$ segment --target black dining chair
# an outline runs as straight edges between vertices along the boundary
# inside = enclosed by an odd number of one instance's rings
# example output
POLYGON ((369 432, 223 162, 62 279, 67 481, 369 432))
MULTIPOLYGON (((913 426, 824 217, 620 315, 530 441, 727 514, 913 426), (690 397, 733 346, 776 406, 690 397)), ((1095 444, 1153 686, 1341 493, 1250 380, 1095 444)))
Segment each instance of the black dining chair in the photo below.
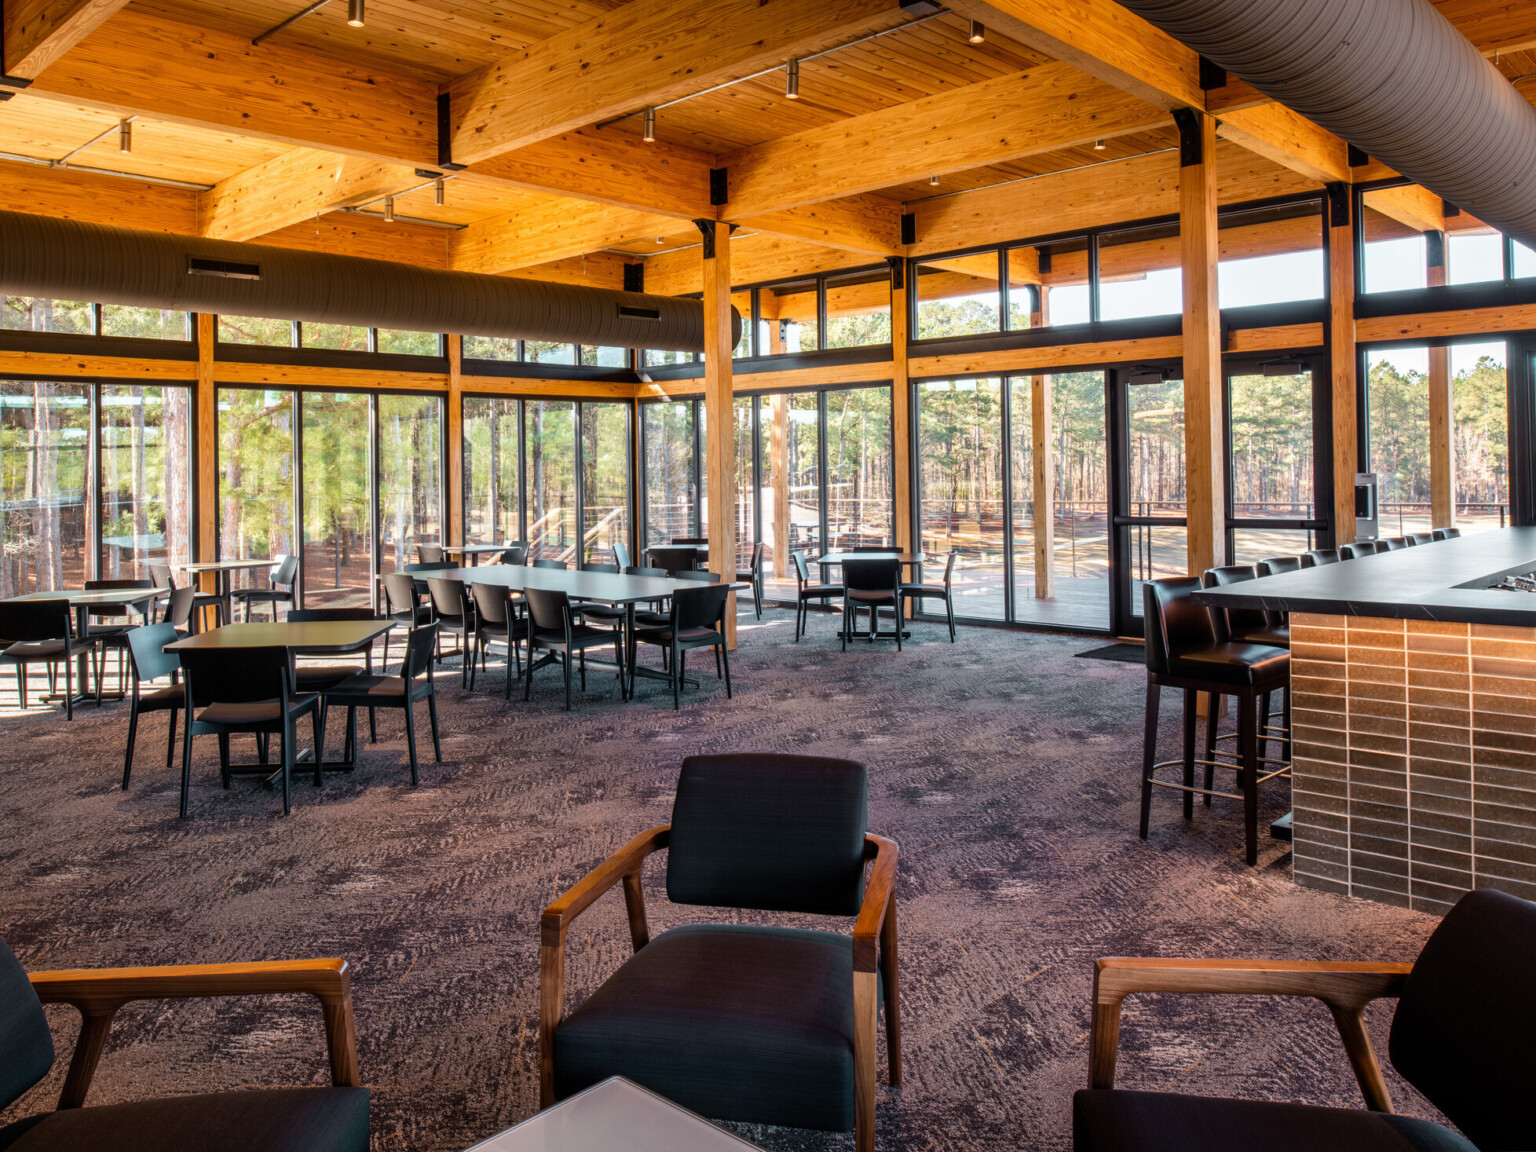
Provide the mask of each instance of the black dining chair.
MULTIPOLYGON (((294 673, 295 691, 300 694, 323 691, 357 674, 373 672, 373 641, 360 650, 365 663, 315 665, 295 662, 294 673)), ((321 608, 289 610, 286 619, 292 623, 343 621, 354 622, 369 622, 381 620, 370 607, 325 607, 321 608)), ((376 718, 371 708, 369 714, 370 741, 377 742, 376 718)), ((348 736, 355 738, 355 716, 349 709, 348 720, 348 736)))
MULTIPOLYGON (((685 671, 686 652, 708 646, 715 651, 718 677, 723 676, 728 699, 732 696, 725 628, 726 614, 730 591, 726 586, 708 586, 697 589, 680 589, 673 594, 669 621, 666 627, 636 627, 635 642, 662 647, 666 651, 675 711, 680 707, 680 694, 685 671)), ((630 693, 634 693, 634 675, 631 669, 630 693)))
MULTIPOLYGON (((507 657, 505 696, 509 701, 514 674, 518 677, 522 675, 520 653, 521 639, 517 614, 508 588, 504 586, 473 583, 469 587, 474 604, 475 637, 474 648, 479 657, 479 669, 484 672, 490 647, 493 643, 505 644, 508 650, 507 657)), ((472 691, 475 683, 475 670, 472 666, 469 686, 472 691)))
MULTIPOLYGON (((128 653, 127 634, 137 625, 150 623, 147 604, 132 608, 125 605, 94 605, 87 617, 87 635, 101 646, 101 660, 98 676, 105 676, 106 658, 110 652, 117 652, 117 671, 119 691, 125 688, 128 653), (133 618, 136 614, 140 618, 136 624, 133 618), (93 623, 101 619, 104 623, 93 623)), ((88 591, 113 590, 144 591, 156 587, 151 579, 112 578, 84 581, 83 588, 88 591)))
POLYGON ((524 566, 527 561, 528 548, 526 544, 519 543, 510 545, 497 555, 496 564, 515 566, 524 566))
POLYGON ((855 1152, 873 1152, 875 1144, 877 1043, 883 1013, 889 1083, 896 1089, 902 1080, 896 899, 898 845, 868 831, 867 770, 859 762, 795 755, 740 754, 690 757, 682 765, 670 823, 642 832, 543 911, 541 919, 540 1103, 545 1108, 613 1075, 623 1076, 697 1113, 719 1120, 855 1133, 855 1152), (570 1014, 565 1013, 565 944, 578 915, 622 881, 633 954, 570 1014), (851 933, 727 920, 677 926, 651 939, 641 873, 648 856, 666 848, 665 891, 671 904, 854 919, 851 933))
MULTIPOLYGON (((191 596, 189 615, 173 621, 179 629, 189 633, 200 630, 204 610, 212 610, 216 615, 216 627, 230 621, 225 620, 225 602, 221 594, 198 591, 195 586, 197 577, 193 576, 187 588, 191 596)), ((179 589, 172 575, 171 566, 163 563, 150 563, 149 568, 151 581, 155 587, 164 587, 172 590, 172 598, 179 589)))
POLYGON ((1314 549, 1302 554, 1301 559, 1302 568, 1312 568, 1340 562, 1341 558, 1337 549, 1314 549))
MULTIPOLYGON (((609 627, 622 626, 627 617, 626 607, 589 601, 580 601, 572 605, 582 621, 597 622, 600 626, 609 627)), ((583 567, 583 571, 616 575, 621 573, 620 565, 614 563, 588 562, 583 567)))
POLYGON ((1299 571, 1303 567, 1302 558, 1295 556, 1265 558, 1259 561, 1256 566, 1257 574, 1262 577, 1277 575, 1299 571))
POLYGON ((672 574, 670 578, 706 583, 721 583, 721 574, 705 570, 693 570, 691 571, 682 571, 672 574))
POLYGON ((277 605, 284 604, 291 606, 294 602, 294 587, 296 579, 298 562, 294 555, 281 555, 267 573, 268 586, 233 590, 231 597, 244 605, 244 620, 250 622, 252 605, 265 603, 272 605, 272 620, 277 621, 277 605))
POLYGON ((180 659, 176 652, 167 652, 164 647, 180 638, 175 628, 168 622, 132 628, 127 637, 133 672, 127 739, 121 788, 127 791, 130 781, 139 717, 146 712, 169 711, 166 769, 174 768, 175 743, 178 713, 185 704, 185 691, 180 682, 180 659), (165 677, 171 678, 167 686, 146 688, 150 683, 165 677))
POLYGON ((1398 537, 1388 538, 1384 542, 1388 551, 1394 551, 1406 549, 1410 546, 1408 539, 1403 535, 1398 537))
POLYGON ((698 555, 696 549, 689 547, 652 547, 647 551, 649 566, 665 569, 670 575, 696 570, 698 555))
MULTIPOLYGON (((56 671, 61 664, 65 673, 64 699, 66 719, 72 719, 76 659, 85 651, 94 666, 99 654, 97 642, 89 637, 76 637, 71 606, 67 598, 24 601, 0 601, 0 642, 7 645, 0 653, 0 666, 10 664, 16 667, 19 706, 27 710, 27 670, 32 664, 41 663, 47 666, 51 693, 56 692, 56 671)), ((97 699, 100 703, 100 670, 96 669, 97 699)), ((88 685, 81 684, 82 693, 88 685)))
POLYGON ((1340 561, 1351 561, 1375 554, 1374 542, 1366 541, 1362 541, 1345 544, 1339 548, 1340 561))
POLYGON ((1434 529, 1432 535, 1435 540, 1443 540, 1460 538, 1462 534, 1461 529, 1452 527, 1450 528, 1434 529))
POLYGON ((846 560, 842 565, 844 586, 843 621, 841 636, 842 651, 846 651, 847 642, 857 624, 857 614, 862 609, 868 609, 870 618, 868 638, 871 643, 877 638, 878 609, 882 607, 891 607, 895 618, 893 635, 899 652, 902 647, 903 612, 902 605, 901 563, 897 557, 846 560))
POLYGON ((615 563, 621 571, 632 566, 632 559, 627 546, 624 542, 615 540, 612 544, 612 552, 615 563))
POLYGON ((1407 538, 1410 545, 1415 546, 1428 544, 1435 541, 1435 536, 1430 532, 1418 532, 1407 535, 1407 538))
MULTIPOLYGON (((431 610, 422 603, 422 591, 418 589, 415 577, 407 572, 385 573, 381 579, 387 615, 399 626, 403 627, 407 633, 421 624, 430 622, 431 610)), ((386 634, 384 641, 384 660, 387 666, 389 660, 390 634, 386 634)))
POLYGON ((442 546, 435 544, 419 544, 418 549, 418 562, 424 564, 436 564, 444 562, 445 556, 442 546))
POLYGON ((824 604, 833 599, 843 596, 845 592, 844 584, 812 583, 807 559, 804 551, 792 551, 790 557, 794 568, 798 585, 795 642, 808 630, 808 606, 813 601, 824 604))
POLYGON ((296 722, 308 713, 314 724, 315 783, 323 782, 323 732, 318 694, 296 694, 291 654, 283 646, 240 649, 188 649, 181 651, 187 718, 184 727, 180 816, 187 818, 194 736, 212 734, 218 737, 222 783, 226 790, 235 775, 281 776, 283 815, 290 813, 291 776, 296 757, 296 722), (279 734, 281 747, 280 769, 275 774, 269 764, 232 768, 229 756, 229 736, 236 733, 279 734))
POLYGON ((763 584, 764 544, 760 541, 753 544, 747 570, 738 570, 735 578, 738 583, 743 582, 750 584, 754 602, 755 617, 760 620, 762 615, 764 593, 763 584))
POLYGON ((176 631, 178 639, 184 638, 194 631, 194 609, 198 593, 189 587, 171 589, 161 622, 171 624, 176 631))
POLYGON ((467 586, 461 581, 432 576, 427 581, 434 622, 439 625, 437 658, 440 663, 445 656, 461 655, 461 687, 469 687, 475 657, 471 649, 475 632, 474 605, 467 586), (459 647, 444 654, 440 646, 443 634, 455 636, 459 647))
MULTIPOLYGON (((635 617, 635 625, 665 626, 670 618, 663 601, 649 601, 649 609, 636 608, 635 617)), ((628 566, 624 570, 625 575, 645 576, 659 578, 670 578, 670 573, 664 568, 628 566)))
MULTIPOLYGON (((404 711, 412 785, 419 785, 419 777, 414 712, 414 705, 424 699, 427 703, 435 760, 442 762, 432 665, 439 624, 433 623, 420 626, 409 633, 399 674, 395 676, 360 673, 321 693, 320 726, 323 732, 327 711, 331 706, 346 707, 351 714, 356 708, 395 708, 404 711)), ((356 743, 350 723, 344 760, 355 761, 356 743)))
POLYGON ((531 567, 539 569, 554 570, 569 570, 569 565, 567 561, 551 559, 541 558, 532 562, 531 567))
POLYGON ((586 690, 585 651, 590 648, 613 644, 622 694, 626 688, 623 628, 606 629, 576 622, 573 606, 565 592, 526 588, 523 593, 527 609, 525 639, 529 651, 525 671, 525 701, 531 699, 532 676, 536 670, 550 664, 561 664, 564 676, 565 711, 571 708, 572 657, 576 656, 579 662, 581 689, 586 690), (535 653, 541 649, 547 654, 535 660, 535 653))
POLYGON ((958 556, 958 551, 951 551, 946 560, 943 580, 942 584, 906 583, 901 584, 901 593, 904 600, 917 599, 916 611, 923 611, 923 601, 927 599, 940 599, 944 604, 951 643, 955 642, 956 632, 953 603, 952 580, 958 556))
POLYGON ((680 537, 676 536, 671 538, 670 543, 673 545, 707 545, 708 541, 707 537, 680 537))
POLYGON ((1088 1088, 1074 1094, 1074 1152, 1133 1152, 1168 1149, 1190 1152, 1309 1150, 1316 1152, 1486 1152, 1536 1148, 1536 1115, 1530 1107, 1530 1085, 1536 1081, 1536 1052, 1529 1040, 1536 1021, 1536 988, 1529 976, 1536 963, 1536 904, 1490 888, 1465 893, 1435 928, 1414 962, 1135 958, 1101 958, 1095 965, 1088 1088), (1141 993, 1215 995, 1223 1005, 1234 995, 1315 998, 1330 1010, 1367 1109, 1324 1107, 1278 1101, 1115 1089, 1114 1084, 1124 998, 1141 993), (1364 1011, 1372 1001, 1396 998, 1387 1053, 1394 1070, 1459 1130, 1393 1112, 1391 1096, 1365 1023, 1364 1011))

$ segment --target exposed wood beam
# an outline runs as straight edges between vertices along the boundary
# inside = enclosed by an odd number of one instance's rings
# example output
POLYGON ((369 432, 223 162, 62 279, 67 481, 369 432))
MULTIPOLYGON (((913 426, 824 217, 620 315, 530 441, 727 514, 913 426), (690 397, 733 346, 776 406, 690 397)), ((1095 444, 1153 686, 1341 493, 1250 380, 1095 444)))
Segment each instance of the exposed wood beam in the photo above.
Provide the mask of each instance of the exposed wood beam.
POLYGON ((1067 65, 1056 63, 983 81, 919 100, 865 114, 738 151, 722 160, 729 170, 728 218, 739 219, 889 187, 920 174, 943 174, 1078 145, 1097 139, 1167 126, 1167 113, 1067 65))
POLYGON ((402 222, 386 223, 380 218, 355 214, 333 213, 317 220, 308 220, 259 237, 259 244, 399 262, 437 268, 447 267, 447 249, 449 233, 441 229, 402 222))
POLYGON ((1435 7, 1486 56, 1499 52, 1504 54, 1536 48, 1536 23, 1527 4, 1505 0, 1432 0, 1435 7))
POLYGON ((1222 114, 1218 130, 1221 136, 1249 150, 1320 183, 1349 182, 1351 174, 1348 158, 1348 145, 1340 138, 1280 104, 1271 103, 1222 114))
POLYGON ((1421 186, 1412 184, 1367 191, 1364 195, 1364 206, 1418 232, 1443 230, 1445 226, 1444 203, 1442 199, 1421 186))
POLYGON ((198 192, 133 180, 102 176, 71 169, 57 169, 0 161, 0 208, 68 219, 114 224, 123 227, 189 234, 196 233, 198 192))
POLYGON ((1198 53, 1112 0, 1057 0, 1046 5, 1028 0, 950 0, 949 7, 962 15, 984 21, 986 25, 1055 59, 1073 66, 1165 110, 1181 107, 1205 108, 1205 95, 1200 86, 1198 53))
POLYGON ((814 243, 855 253, 888 256, 905 254, 905 248, 901 243, 900 219, 902 211, 899 202, 867 194, 742 219, 738 222, 746 229, 807 240, 814 243))
POLYGON ((1352 205, 1347 202, 1330 209, 1330 242, 1328 250, 1329 288, 1329 349, 1332 401, 1333 547, 1354 541, 1356 532, 1354 479, 1359 470, 1357 394, 1357 330, 1354 316, 1356 248, 1352 205))
POLYGON ((448 266, 454 270, 497 274, 573 257, 675 228, 674 219, 640 211, 570 201, 552 200, 546 204, 531 206, 478 222, 448 237, 448 266))
MULTIPOLYGON (((1194 139, 1199 155, 1180 168, 1180 232, 1183 280, 1183 382, 1184 402, 1188 572, 1194 575, 1225 562, 1226 548, 1222 346, 1217 284, 1219 248, 1215 120, 1196 113, 1193 123, 1182 130, 1194 139)), ((1254 856, 1251 827, 1248 854, 1254 856)))
POLYGON ((618 253, 596 252, 518 269, 517 277, 557 283, 622 290, 624 285, 624 267, 632 263, 638 263, 640 258, 629 258, 618 253))
MULTIPOLYGON (((798 275, 813 275, 868 262, 851 256, 848 252, 779 236, 763 234, 744 236, 737 234, 732 241, 732 272, 736 284, 752 284, 798 275)), ((697 248, 689 247, 645 258, 646 291, 662 295, 681 295, 700 291, 702 274, 697 248)))
MULTIPOLYGON (((709 541, 708 568, 728 582, 735 580, 738 566, 736 509, 738 477, 733 404, 733 350, 735 345, 731 293, 731 229, 724 223, 705 222, 705 239, 701 247, 705 338, 704 404, 707 427, 716 431, 707 438, 705 465, 708 501, 706 535, 709 541)), ((728 595, 723 629, 728 647, 735 649, 735 593, 728 595)))
POLYGON ((51 64, 126 5, 129 0, 7 0, 0 8, 0 43, 4 46, 3 70, 6 75, 34 80, 51 64))
POLYGON ((231 176, 199 196, 199 234, 212 238, 239 241, 249 240, 340 208, 362 204, 421 182, 409 167, 301 147, 231 176))
POLYGON ((709 0, 632 0, 620 7, 448 83, 452 158, 457 163, 471 163, 764 69, 868 31, 902 22, 901 10, 886 0, 709 0))

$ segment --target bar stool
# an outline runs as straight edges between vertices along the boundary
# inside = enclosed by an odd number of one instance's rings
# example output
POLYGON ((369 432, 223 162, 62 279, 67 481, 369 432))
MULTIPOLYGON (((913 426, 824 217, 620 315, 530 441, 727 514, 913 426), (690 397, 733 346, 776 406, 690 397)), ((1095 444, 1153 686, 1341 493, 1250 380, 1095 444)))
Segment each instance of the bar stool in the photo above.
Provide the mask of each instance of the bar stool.
POLYGON ((1330 548, 1328 549, 1313 549, 1301 555, 1300 559, 1302 568, 1312 568, 1340 562, 1339 550, 1330 548))
POLYGON ((1299 571, 1303 566, 1303 558, 1294 556, 1288 557, 1274 557, 1261 560, 1256 565, 1257 572, 1260 577, 1270 576, 1299 571))
POLYGON ((1147 839, 1153 786, 1183 791, 1185 819, 1192 819, 1194 794, 1215 795, 1244 801, 1245 857, 1249 866, 1257 863, 1257 802, 1259 785, 1278 776, 1289 776, 1288 764, 1261 776, 1256 711, 1259 696, 1287 686, 1290 656, 1286 650, 1274 646, 1219 639, 1212 613, 1189 599, 1203 585, 1199 577, 1182 577, 1148 581, 1143 586, 1146 635, 1145 659, 1148 673, 1140 829, 1141 838, 1147 839), (1194 786, 1196 701, 1199 693, 1236 697, 1238 712, 1238 764, 1205 761, 1208 767, 1237 768, 1238 794, 1194 786), (1182 784, 1155 779, 1155 772, 1176 762, 1155 762, 1160 696, 1163 686, 1184 691, 1182 784))
POLYGON ((1391 546, 1388 540, 1384 539, 1378 539, 1371 542, 1373 549, 1376 554, 1381 554, 1392 550, 1391 546))
MULTIPOLYGON (((1289 650, 1288 616, 1285 612, 1245 608, 1209 609, 1218 640, 1264 645, 1289 650)), ((1290 761, 1290 700, 1287 681, 1282 709, 1283 717, 1279 728, 1271 724, 1272 693, 1263 693, 1259 737, 1261 758, 1266 756, 1268 740, 1278 738, 1281 744, 1281 762, 1290 761)), ((1204 588, 1226 587, 1256 578, 1255 568, 1244 565, 1232 565, 1207 570, 1201 578, 1204 588)), ((1218 746, 1217 731, 1218 709, 1212 708, 1208 714, 1206 747, 1207 759, 1212 759, 1218 746)), ((1206 788, 1211 786, 1211 768, 1207 767, 1206 788)))

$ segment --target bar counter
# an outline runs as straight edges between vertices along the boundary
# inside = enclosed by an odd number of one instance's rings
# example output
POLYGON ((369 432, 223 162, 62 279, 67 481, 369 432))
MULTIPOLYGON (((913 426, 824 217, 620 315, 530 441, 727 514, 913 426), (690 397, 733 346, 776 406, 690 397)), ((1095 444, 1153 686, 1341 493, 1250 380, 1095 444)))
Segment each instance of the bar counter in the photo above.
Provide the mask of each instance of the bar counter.
POLYGON ((1536 572, 1536 528, 1507 528, 1200 592, 1195 599, 1214 607, 1259 607, 1289 613, 1292 659, 1294 848, 1293 877, 1300 884, 1440 913, 1471 887, 1496 887, 1528 899, 1536 898, 1536 593, 1490 590, 1503 576, 1536 572))

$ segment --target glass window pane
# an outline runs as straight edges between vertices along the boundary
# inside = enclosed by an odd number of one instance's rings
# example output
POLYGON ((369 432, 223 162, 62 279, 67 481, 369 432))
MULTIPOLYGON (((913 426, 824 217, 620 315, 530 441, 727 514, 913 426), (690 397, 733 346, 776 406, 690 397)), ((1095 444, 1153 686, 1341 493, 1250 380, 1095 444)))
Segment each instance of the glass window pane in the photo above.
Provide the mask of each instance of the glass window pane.
POLYGON ((1007 326, 1009 331, 1020 331, 1044 325, 1046 321, 1042 313, 1042 279, 1039 267, 1041 251, 1032 245, 1007 250, 1008 304, 1007 326))
MULTIPOLYGON (((793 598, 797 584, 790 553, 803 550, 811 562, 822 553, 819 474, 819 398, 813 393, 779 394, 761 398, 760 434, 762 538, 765 544, 765 581, 769 581, 769 595, 793 598)), ((819 570, 813 563, 809 569, 813 580, 819 579, 819 570)))
POLYGON ((696 354, 688 352, 669 350, 646 349, 643 353, 643 362, 645 366, 660 366, 686 364, 694 362, 696 358, 696 354))
POLYGON ((734 292, 731 297, 731 304, 741 316, 741 332, 733 351, 733 359, 753 356, 751 337, 752 290, 734 292))
POLYGON ((693 486, 694 441, 693 432, 693 403, 687 400, 644 403, 640 408, 644 429, 645 459, 646 515, 641 548, 667 544, 675 537, 695 536, 695 506, 693 486))
POLYGON ((4 311, 0 315, 0 328, 14 330, 83 334, 93 334, 95 330, 94 308, 90 302, 65 301, 17 296, 5 296, 4 311))
MULTIPOLYGON (((1417 201, 1430 195, 1424 190, 1411 185, 1369 191, 1364 194, 1363 237, 1364 292, 1380 292, 1423 288, 1427 286, 1426 243, 1422 231, 1401 221, 1403 217, 1414 220, 1419 214, 1417 201)), ((1439 198, 1433 198, 1433 206, 1438 210, 1439 198)))
POLYGON ((89 478, 89 386, 37 381, 0 381, 0 507, 4 546, 0 551, 0 596, 80 587, 85 577, 87 539, 86 495, 89 478))
POLYGON ((1220 216, 1218 283, 1219 304, 1222 309, 1303 300, 1323 299, 1325 278, 1321 207, 1316 201, 1236 213, 1225 213, 1220 216))
POLYGON ((328 324, 304 322, 300 326, 301 347, 334 350, 365 351, 369 349, 370 328, 363 326, 328 324))
POLYGON ((442 516, 441 401, 435 397, 380 395, 378 399, 378 528, 380 539, 380 572, 402 571, 405 564, 417 561, 421 544, 442 544, 442 516))
POLYGON ((1453 454, 1455 473, 1456 526, 1465 534, 1499 528, 1508 524, 1508 413, 1506 375, 1506 344, 1502 342, 1452 346, 1448 351, 1454 422, 1453 454))
POLYGON ((1040 286, 1040 298, 1025 293, 1016 300, 1010 295, 1010 324, 1020 329, 1048 325, 1059 326, 1088 323, 1090 319, 1090 289, 1088 271, 1088 238, 1075 237, 1043 245, 1014 248, 1009 251, 1010 280, 1040 286))
POLYGON ((737 567, 744 572, 750 564, 752 547, 758 538, 754 514, 754 463, 753 452, 752 397, 739 397, 734 400, 736 489, 735 527, 737 547, 737 567))
POLYGON ((999 260, 996 250, 971 255, 954 257, 917 265, 915 269, 917 306, 916 340, 964 335, 1000 332, 999 260))
POLYGON ((818 302, 816 282, 812 280, 763 288, 759 292, 760 315, 767 329, 767 345, 762 351, 762 355, 793 354, 820 348, 818 329, 818 302))
MULTIPOLYGON (((1451 232, 1447 237, 1447 283, 1457 284, 1503 280, 1504 276, 1503 261, 1503 235, 1490 228, 1481 228, 1474 231, 1451 232)), ((1452 218, 1447 224, 1454 224, 1457 218, 1452 218)))
POLYGON ((1174 223, 1103 234, 1099 236, 1100 316, 1101 320, 1117 320, 1182 313, 1182 275, 1178 224, 1174 223))
POLYGON ((441 337, 438 333, 379 329, 377 335, 377 351, 381 353, 438 357, 442 355, 441 337))
POLYGON ((110 336, 184 341, 190 339, 189 314, 182 311, 112 305, 102 305, 101 335, 110 336))
POLYGON ((1128 386, 1130 506, 1131 516, 1185 516, 1184 413, 1184 393, 1182 380, 1128 386))
POLYGON ((301 394, 303 474, 304 596, 305 606, 368 606, 373 603, 369 502, 369 396, 360 394, 310 392, 301 394))
POLYGON ((835 550, 864 545, 894 544, 892 491, 893 473, 891 410, 891 388, 873 387, 827 392, 827 509, 829 537, 835 550))
POLYGON ((1431 530, 1429 430, 1428 396, 1431 350, 1423 347, 1368 351, 1368 418, 1370 461, 1369 470, 1377 473, 1380 530, 1385 536, 1431 530))
POLYGON ((294 345, 294 325, 292 321, 266 318, 229 316, 219 315, 217 337, 219 342, 281 347, 289 347, 294 345))
POLYGON ((1536 252, 1519 241, 1513 241, 1513 257, 1511 267, 1511 278, 1521 278, 1536 276, 1536 252))
POLYGON ((615 563, 613 543, 629 545, 629 403, 584 402, 581 407, 582 431, 584 545, 586 562, 615 563))
MULTIPOLYGON (((218 391, 219 559, 268 559, 294 552, 293 511, 294 460, 293 394, 283 391, 225 388, 218 391)), ((233 572, 232 587, 250 587, 266 578, 262 571, 233 572)))
POLYGON ((889 271, 881 270, 847 277, 828 278, 826 282, 827 348, 835 348, 889 344, 891 340, 891 292, 889 271))
POLYGON ((528 482, 528 560, 553 559, 574 563, 578 558, 576 551, 577 542, 574 438, 575 406, 572 402, 552 401, 526 401, 525 406, 528 482))
POLYGON ((190 480, 191 418, 189 388, 134 385, 103 385, 101 390, 102 524, 102 578, 148 578, 148 562, 186 562, 191 559, 190 480))
POLYGON ((466 544, 500 543, 521 540, 520 507, 521 477, 518 440, 520 411, 518 400, 507 398, 465 397, 463 401, 463 431, 464 527, 466 544))
POLYGON ((1278 530, 1245 528, 1233 529, 1233 564, 1254 564, 1261 560, 1277 557, 1298 556, 1313 547, 1315 538, 1307 529, 1278 530))
POLYGON ((1312 374, 1308 372, 1286 376, 1239 375, 1228 380, 1231 418, 1231 470, 1235 518, 1312 519, 1314 514, 1313 492, 1314 470, 1313 445, 1312 374))
POLYGON ((1002 383, 997 377, 923 382, 918 389, 921 551, 937 558, 956 550, 959 554, 953 585, 956 616, 1004 619, 1004 447, 1002 432, 1002 383))
POLYGON ((510 338, 471 336, 463 336, 462 355, 463 359, 474 359, 498 361, 519 361, 518 340, 510 338))
POLYGON ((1143 584, 1148 580, 1185 576, 1188 572, 1187 529, 1182 526, 1150 525, 1132 525, 1129 529, 1129 554, 1126 559, 1131 569, 1131 595, 1133 616, 1143 616, 1143 584))
POLYGON ((572 365, 576 364, 575 348, 574 344, 542 341, 525 341, 525 361, 535 363, 572 365))
POLYGON ((630 365, 630 350, 622 347, 581 345, 580 349, 582 365, 627 369, 630 365))

